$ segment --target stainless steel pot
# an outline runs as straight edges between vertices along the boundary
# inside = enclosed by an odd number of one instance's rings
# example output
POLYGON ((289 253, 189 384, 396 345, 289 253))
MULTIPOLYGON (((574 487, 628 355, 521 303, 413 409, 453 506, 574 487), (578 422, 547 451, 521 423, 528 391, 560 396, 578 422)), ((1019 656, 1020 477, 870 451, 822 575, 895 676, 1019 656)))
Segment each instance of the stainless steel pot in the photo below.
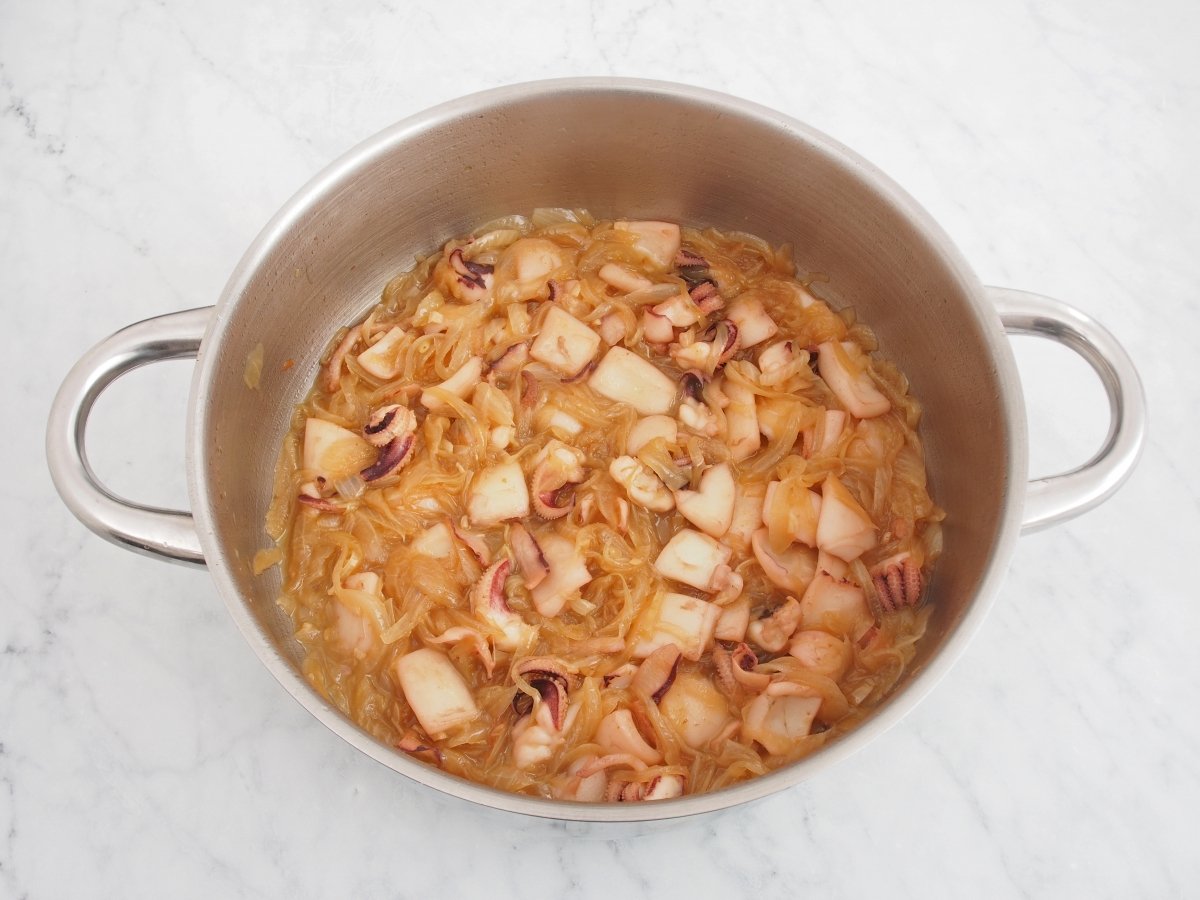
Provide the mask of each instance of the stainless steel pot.
POLYGON ((268 669, 301 704, 342 738, 394 770, 447 793, 493 808, 551 818, 600 821, 665 819, 721 809, 775 792, 815 774, 873 739, 913 707, 949 668, 988 612, 1019 534, 1063 521, 1100 503, 1118 488, 1137 462, 1145 432, 1144 394, 1132 363, 1111 335, 1082 313, 1044 297, 982 286, 945 234, 906 193, 869 163, 824 135, 771 110, 709 91, 662 83, 613 79, 572 79, 507 87, 457 100, 398 123, 333 162, 285 205, 248 249, 216 306, 166 315, 130 326, 97 345, 70 371, 55 400, 48 425, 47 454, 56 487, 76 517, 102 537, 147 555, 207 566, 233 618, 268 669), (277 607, 278 571, 254 576, 250 560, 268 542, 263 529, 277 453, 294 407, 311 386, 323 348, 336 328, 365 314, 391 276, 450 238, 494 217, 540 206, 585 207, 601 217, 652 217, 745 230, 777 243, 790 240, 804 269, 827 273, 841 303, 852 303, 875 329, 887 354, 901 365, 926 409, 922 426, 934 496, 947 512, 944 552, 929 590, 934 614, 912 668, 889 700, 855 731, 792 767, 715 793, 655 803, 582 805, 509 794, 457 779, 372 739, 314 692, 298 671, 301 657, 287 618, 277 607), (96 480, 84 455, 84 433, 92 403, 112 380, 142 364, 191 355, 198 360, 191 387, 187 455, 192 513, 146 508, 114 496, 96 480), (1027 484, 1026 411, 1006 332, 1045 336, 1079 352, 1101 376, 1113 412, 1108 436, 1095 458, 1072 472, 1027 484), (260 389, 249 390, 242 379, 248 354, 260 341, 266 352, 260 389))

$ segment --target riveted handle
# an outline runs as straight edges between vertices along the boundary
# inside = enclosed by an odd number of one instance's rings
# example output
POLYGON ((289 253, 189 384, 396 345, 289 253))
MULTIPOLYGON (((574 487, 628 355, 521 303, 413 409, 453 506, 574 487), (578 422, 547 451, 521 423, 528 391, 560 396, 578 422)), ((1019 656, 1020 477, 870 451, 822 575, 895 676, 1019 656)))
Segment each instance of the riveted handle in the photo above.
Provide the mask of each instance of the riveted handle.
POLYGON ((192 565, 204 566, 204 558, 190 512, 149 507, 118 497, 100 483, 86 458, 85 441, 87 422, 95 400, 115 379, 143 365, 166 360, 196 357, 213 308, 205 307, 160 316, 130 325, 97 344, 72 367, 59 389, 51 407, 46 436, 47 461, 56 489, 72 513, 89 529, 109 541, 138 553, 192 565))
POLYGON ((988 287, 988 292, 1008 333, 1045 337, 1069 348, 1081 356, 1097 373, 1109 400, 1110 422, 1107 435, 1099 451, 1083 465, 1062 474, 1032 480, 1027 487, 1022 531, 1029 533, 1069 520, 1099 505, 1119 489, 1135 468, 1145 442, 1147 414, 1144 391, 1133 362, 1113 335, 1089 316, 1064 303, 1040 295, 1004 288, 988 287))

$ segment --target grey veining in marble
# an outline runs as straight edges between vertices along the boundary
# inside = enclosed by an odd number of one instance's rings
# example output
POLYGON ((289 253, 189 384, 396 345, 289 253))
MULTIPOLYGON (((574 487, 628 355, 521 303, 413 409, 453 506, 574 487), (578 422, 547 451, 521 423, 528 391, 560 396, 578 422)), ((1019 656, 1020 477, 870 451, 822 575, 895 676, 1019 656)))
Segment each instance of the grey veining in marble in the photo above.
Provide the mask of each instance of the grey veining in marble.
MULTIPOLYGON (((1200 894, 1195 810, 1200 807, 1200 594, 1190 568, 1200 549, 1200 389, 1195 346, 1200 329, 1200 62, 1200 7, 1188 0, 866 3, 511 3, 475 8, 432 2, 45 2, 0 4, 0 292, 4 321, 0 584, 0 897, 628 896, 1183 897, 1200 894), (242 642, 205 575, 128 554, 89 535, 55 497, 41 444, 48 405, 62 374, 95 340, 141 317, 212 302, 245 247, 278 206, 328 159, 391 122, 434 103, 497 84, 573 74, 621 74, 690 82, 747 97, 808 121, 880 164, 935 215, 987 282, 1040 291, 1079 306, 1118 333, 1140 366, 1150 402, 1150 438, 1142 465, 1119 496, 1082 519, 1021 540, 996 610, 952 674, 920 708, 871 747, 816 780, 747 808, 666 828, 611 832, 486 815, 405 781, 344 745, 287 698, 242 642)), ((97 470, 118 491, 155 504, 185 504, 182 437, 189 366, 180 362, 135 373, 100 400, 88 442, 97 470)), ((1101 391, 1083 366, 1063 351, 1020 340, 1036 474, 1067 468, 1087 458, 1106 428, 1101 391)))

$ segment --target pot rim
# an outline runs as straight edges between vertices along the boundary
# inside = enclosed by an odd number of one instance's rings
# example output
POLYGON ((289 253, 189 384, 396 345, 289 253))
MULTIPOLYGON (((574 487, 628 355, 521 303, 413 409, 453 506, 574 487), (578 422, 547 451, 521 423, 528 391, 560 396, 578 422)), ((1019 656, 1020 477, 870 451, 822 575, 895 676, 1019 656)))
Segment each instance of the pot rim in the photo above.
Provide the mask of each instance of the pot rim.
POLYGON ((837 763, 879 737, 924 699, 963 653, 992 606, 1020 531, 1028 460, 1027 424, 1021 385, 1011 347, 981 283, 948 236, 925 209, 884 172, 846 146, 810 126, 770 108, 717 91, 664 81, 611 77, 577 77, 526 82, 473 93, 414 114, 365 139, 323 168, 285 203, 251 243, 225 285, 202 340, 190 388, 186 459, 192 511, 207 565, 234 622, 267 669, 297 702, 339 737, 388 768, 446 794, 490 808, 547 819, 587 822, 635 822, 676 819, 726 809, 780 792, 837 763), (496 106, 549 94, 650 94, 707 105, 733 117, 751 119, 802 140, 865 183, 919 230, 961 284, 993 359, 1010 438, 1004 489, 1008 502, 975 595, 934 656, 898 695, 891 696, 864 722, 814 754, 778 770, 713 792, 650 803, 579 803, 514 794, 466 780, 420 762, 372 738, 316 692, 264 634, 236 586, 229 561, 220 553, 207 470, 207 409, 197 401, 213 377, 221 355, 218 351, 239 298, 271 251, 307 212, 379 157, 413 137, 462 117, 482 114, 496 106))

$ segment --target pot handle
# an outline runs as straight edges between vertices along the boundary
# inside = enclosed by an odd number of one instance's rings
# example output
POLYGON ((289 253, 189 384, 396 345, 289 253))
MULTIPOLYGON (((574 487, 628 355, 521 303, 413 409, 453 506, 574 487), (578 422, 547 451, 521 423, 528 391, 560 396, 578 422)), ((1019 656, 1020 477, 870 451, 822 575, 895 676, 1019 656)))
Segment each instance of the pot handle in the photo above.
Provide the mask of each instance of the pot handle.
POLYGON ((1066 304, 1041 295, 1006 288, 988 287, 987 292, 997 309, 1006 332, 1048 338, 1078 353, 1097 373, 1108 397, 1111 417, 1107 435, 1101 449, 1083 465, 1062 474, 1032 480, 1027 487, 1022 532, 1029 533, 1069 520, 1107 500, 1128 479, 1140 456, 1146 436, 1146 403, 1143 388, 1132 360, 1110 332, 1086 314, 1066 304))
POLYGON ((196 357, 213 310, 212 306, 168 314, 138 322, 116 332, 89 350, 72 368, 60 386, 51 407, 46 436, 46 455, 54 485, 71 512, 89 529, 113 543, 142 554, 191 565, 204 566, 204 558, 191 513, 143 506, 116 496, 100 483, 86 458, 85 441, 87 421, 96 398, 118 377, 143 365, 164 360, 196 357))

